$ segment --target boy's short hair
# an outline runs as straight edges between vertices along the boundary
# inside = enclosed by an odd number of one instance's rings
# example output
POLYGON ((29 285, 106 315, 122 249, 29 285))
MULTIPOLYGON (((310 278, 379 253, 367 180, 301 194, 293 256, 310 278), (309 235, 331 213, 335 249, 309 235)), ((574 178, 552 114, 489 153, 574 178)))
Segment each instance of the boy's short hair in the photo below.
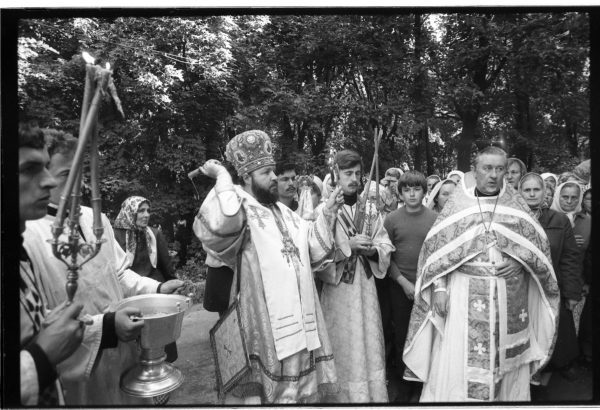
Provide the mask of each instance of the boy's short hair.
POLYGON ((424 192, 427 188, 427 182, 426 178, 421 172, 412 170, 413 171, 408 171, 403 174, 400 178, 398 182, 398 188, 400 192, 405 187, 412 187, 421 186, 424 192))
POLYGON ((355 151, 349 149, 345 149, 337 153, 335 157, 335 163, 338 167, 339 170, 343 170, 355 167, 356 165, 360 165, 362 171, 364 167, 361 156, 355 151))
POLYGON ((46 144, 42 130, 36 124, 32 122, 26 122, 22 123, 19 123, 18 131, 19 143, 19 148, 27 148, 40 149, 44 148, 46 144))

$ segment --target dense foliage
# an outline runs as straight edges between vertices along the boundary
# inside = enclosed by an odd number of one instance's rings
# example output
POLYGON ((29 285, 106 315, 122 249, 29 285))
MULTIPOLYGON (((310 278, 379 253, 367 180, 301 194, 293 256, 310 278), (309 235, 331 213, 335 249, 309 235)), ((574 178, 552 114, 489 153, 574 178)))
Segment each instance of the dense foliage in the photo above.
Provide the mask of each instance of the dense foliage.
POLYGON ((138 193, 150 199, 157 218, 168 232, 180 215, 190 220, 212 181, 198 179, 199 199, 186 174, 209 158, 221 158, 227 141, 238 132, 254 128, 265 129, 273 138, 279 160, 295 160, 303 171, 324 175, 328 151, 345 147, 357 149, 369 165, 373 152, 373 125, 383 126, 380 171, 404 163, 427 174, 444 174, 455 167, 467 171, 476 141, 504 140, 508 150, 536 171, 564 172, 589 156, 589 17, 584 13, 487 14, 460 14, 215 16, 140 18, 124 17, 21 20, 19 38, 19 106, 23 118, 36 119, 41 125, 65 129, 77 136, 84 77, 83 50, 111 64, 126 118, 122 120, 108 103, 100 114, 102 189, 105 210, 114 218, 124 197, 138 193))

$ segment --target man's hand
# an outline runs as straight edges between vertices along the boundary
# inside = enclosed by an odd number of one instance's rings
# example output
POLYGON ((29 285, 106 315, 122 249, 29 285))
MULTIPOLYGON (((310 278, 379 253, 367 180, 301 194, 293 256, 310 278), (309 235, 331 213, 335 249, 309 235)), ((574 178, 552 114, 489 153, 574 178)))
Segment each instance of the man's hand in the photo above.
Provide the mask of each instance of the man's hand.
POLYGON ((138 308, 132 307, 126 307, 115 312, 115 330, 118 340, 125 342, 136 339, 144 325, 143 319, 137 319, 141 317, 141 312, 138 308))
POLYGON ((507 261, 500 264, 496 267, 496 276, 501 277, 506 279, 513 276, 519 272, 522 268, 520 263, 510 256, 507 261))
POLYGON ((371 250, 372 244, 372 240, 367 236, 363 234, 358 234, 350 238, 350 247, 353 253, 361 254, 365 255, 371 250))
POLYGON ((414 284, 407 279, 403 279, 405 280, 397 280, 397 282, 402 288, 406 296, 410 301, 414 300, 415 291, 415 287, 414 284))
POLYGON ((433 309, 435 313, 443 317, 445 317, 447 313, 447 309, 448 295, 446 291, 441 291, 437 292, 433 292, 433 309))
POLYGON ((580 247, 584 245, 585 241, 583 236, 581 235, 574 235, 576 242, 577 246, 580 247))
POLYGON ((331 193, 328 198, 324 208, 327 213, 335 215, 340 208, 344 203, 344 199, 342 190, 342 186, 337 186, 331 193))
POLYGON ((209 177, 217 179, 219 175, 223 173, 227 173, 226 169, 218 160, 208 159, 200 169, 202 173, 209 177))
POLYGON ((84 323, 76 319, 84 306, 80 303, 72 303, 64 308, 57 309, 54 314, 52 322, 44 324, 41 330, 34 339, 37 344, 45 353, 50 363, 55 366, 67 358, 80 346, 83 336, 84 323))
POLYGON ((573 311, 573 310, 575 307, 579 302, 575 300, 569 299, 566 302, 566 307, 569 311, 573 311))
POLYGON ((173 279, 163 283, 160 289, 160 293, 163 294, 169 294, 173 293, 182 286, 183 286, 184 282, 181 280, 177 279, 173 279))

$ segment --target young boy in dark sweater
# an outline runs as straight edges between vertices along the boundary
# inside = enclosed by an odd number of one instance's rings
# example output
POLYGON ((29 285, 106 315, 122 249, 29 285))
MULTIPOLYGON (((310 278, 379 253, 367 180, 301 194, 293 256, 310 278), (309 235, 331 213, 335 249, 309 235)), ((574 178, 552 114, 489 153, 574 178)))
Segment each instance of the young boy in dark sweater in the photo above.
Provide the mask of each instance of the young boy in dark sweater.
POLYGON ((438 214, 423 205, 422 201, 426 191, 426 177, 418 171, 409 171, 401 176, 398 183, 400 197, 406 205, 390 213, 384 221, 384 225, 396 250, 392 255, 390 267, 388 271, 391 281, 389 289, 392 306, 392 318, 394 329, 394 344, 396 360, 396 377, 400 379, 399 392, 395 399, 389 401, 402 402, 417 401, 420 395, 421 383, 403 381, 402 376, 405 367, 402 358, 402 354, 407 333, 414 297, 417 266, 420 250, 427 234, 436 219, 438 214))

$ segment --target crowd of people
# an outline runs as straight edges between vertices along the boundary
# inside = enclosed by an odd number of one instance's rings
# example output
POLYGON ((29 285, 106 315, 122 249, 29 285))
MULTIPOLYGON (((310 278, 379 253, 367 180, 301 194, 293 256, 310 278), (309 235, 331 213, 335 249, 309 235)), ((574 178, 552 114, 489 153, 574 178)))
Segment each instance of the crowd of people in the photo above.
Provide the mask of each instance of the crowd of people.
MULTIPOLYGON (((215 362, 220 398, 227 404, 531 401, 543 372, 555 371, 571 378, 575 361, 591 363, 591 307, 587 297, 591 282, 591 179, 576 172, 559 174, 529 172, 522 161, 491 145, 475 154, 470 171, 426 176, 403 165, 386 171, 382 181, 369 181, 361 155, 350 149, 339 150, 327 175, 298 175, 298 164, 276 163, 269 135, 254 129, 240 134, 227 143, 225 163, 210 159, 199 170, 216 181, 194 219, 193 230, 206 252, 207 271, 204 308, 220 314, 217 326, 228 326, 237 317, 244 352, 227 356, 244 363, 215 362), (401 381, 393 398, 388 395, 391 376, 401 381), (233 367, 242 369, 229 379, 233 367)), ((75 301, 66 304, 64 265, 52 253, 50 227, 73 160, 77 140, 67 133, 21 124, 19 130, 19 167, 21 239, 20 290, 21 344, 21 400, 26 405, 93 405, 166 404, 168 395, 143 400, 121 392, 118 378, 137 358, 135 340, 144 324, 135 308, 112 311, 111 306, 126 297, 146 293, 174 293, 183 284, 175 276, 163 233, 148 225, 152 202, 142 196, 127 197, 113 225, 103 216, 105 242, 97 256, 81 268, 75 301)), ((83 241, 93 236, 92 209, 82 205, 78 230, 83 241)), ((177 360, 177 348, 174 344, 164 347, 168 362, 177 360)), ((217 340, 214 346, 229 346, 227 340, 217 340)), ((64 240, 70 235, 65 224, 64 240)))

